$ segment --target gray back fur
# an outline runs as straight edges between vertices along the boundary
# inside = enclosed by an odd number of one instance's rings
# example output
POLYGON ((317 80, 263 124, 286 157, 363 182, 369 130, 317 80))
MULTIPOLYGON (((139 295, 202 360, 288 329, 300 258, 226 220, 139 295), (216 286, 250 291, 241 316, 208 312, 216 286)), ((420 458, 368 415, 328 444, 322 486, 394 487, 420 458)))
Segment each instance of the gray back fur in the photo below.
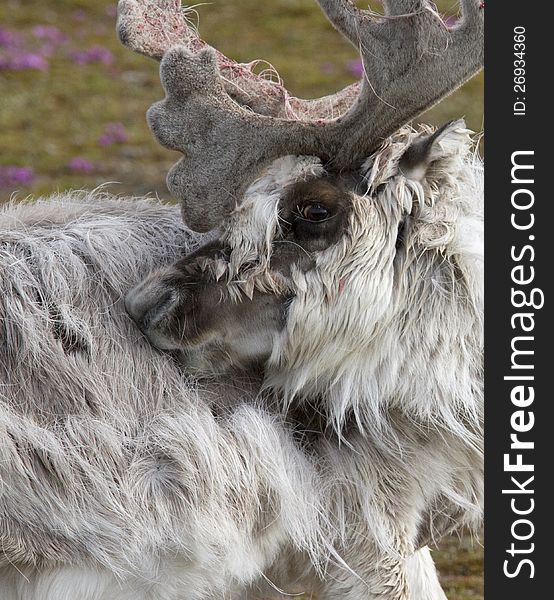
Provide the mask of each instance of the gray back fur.
POLYGON ((181 372, 175 361, 150 347, 125 312, 122 299, 126 291, 152 269, 166 264, 197 245, 198 237, 184 228, 175 208, 140 199, 117 200, 101 193, 69 193, 31 204, 7 204, 0 213, 0 559, 0 596, 5 600, 40 598, 55 600, 141 598, 157 599, 182 598, 182 590, 189 590, 187 599, 205 598, 209 592, 218 597, 235 585, 251 581, 269 564, 285 541, 316 555, 322 548, 317 514, 318 494, 309 460, 293 443, 279 419, 251 405, 250 382, 234 382, 226 388, 216 383, 202 387, 181 372))

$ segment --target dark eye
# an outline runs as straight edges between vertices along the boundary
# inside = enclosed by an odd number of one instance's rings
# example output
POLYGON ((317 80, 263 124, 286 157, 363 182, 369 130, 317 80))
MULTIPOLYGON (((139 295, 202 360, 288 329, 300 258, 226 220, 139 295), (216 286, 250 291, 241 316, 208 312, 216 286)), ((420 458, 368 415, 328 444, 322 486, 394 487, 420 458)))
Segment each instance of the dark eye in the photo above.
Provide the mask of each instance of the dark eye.
POLYGON ((217 260, 221 260, 225 262, 229 262, 230 258, 229 254, 226 250, 222 249, 221 249, 216 252, 216 253, 214 258, 217 260))
POLYGON ((299 211, 301 215, 305 220, 313 222, 317 222, 327 220, 330 216, 330 211, 326 207, 321 204, 314 203, 306 205, 299 211))

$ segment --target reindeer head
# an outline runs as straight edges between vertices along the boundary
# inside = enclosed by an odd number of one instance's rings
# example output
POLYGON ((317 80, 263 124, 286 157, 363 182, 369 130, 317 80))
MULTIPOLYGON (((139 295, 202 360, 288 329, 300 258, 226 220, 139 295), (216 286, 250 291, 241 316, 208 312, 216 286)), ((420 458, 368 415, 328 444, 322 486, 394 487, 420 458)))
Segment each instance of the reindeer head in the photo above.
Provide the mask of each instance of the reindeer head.
MULTIPOLYGON (((191 32, 174 2, 157 0, 172 16, 175 30, 188 44, 168 51, 162 60, 161 73, 167 97, 148 112, 152 131, 165 146, 183 151, 184 157, 168 176, 169 187, 182 199, 184 219, 195 229, 204 230, 221 225, 218 239, 164 271, 155 273, 129 293, 126 304, 130 313, 155 346, 183 351, 189 364, 203 371, 220 371, 229 366, 264 365, 268 384, 281 389, 289 398, 339 390, 341 399, 361 381, 390 396, 408 394, 407 389, 397 389, 399 380, 406 382, 418 360, 422 395, 427 382, 435 391, 443 369, 478 370, 474 355, 446 366, 438 360, 456 344, 474 345, 479 335, 479 270, 475 237, 480 222, 475 202, 476 170, 470 166, 469 139, 463 121, 452 123, 435 132, 405 128, 389 139, 389 135, 455 88, 480 68, 482 57, 482 14, 476 0, 463 0, 464 17, 450 30, 426 0, 384 0, 385 15, 378 18, 357 8, 348 0, 319 0, 319 4, 336 27, 363 51, 364 81, 324 100, 304 101, 290 97, 283 87, 263 81, 209 48, 191 32)), ((119 24, 123 39, 134 40, 129 23, 136 22, 138 0, 124 0, 119 24)), ((338 421, 347 409, 331 398, 330 403, 338 421)), ((154 35, 146 35, 150 55, 162 54, 152 51, 154 35)), ((472 370, 467 386, 476 381, 472 370)), ((146 42, 133 46, 144 51, 146 42)))

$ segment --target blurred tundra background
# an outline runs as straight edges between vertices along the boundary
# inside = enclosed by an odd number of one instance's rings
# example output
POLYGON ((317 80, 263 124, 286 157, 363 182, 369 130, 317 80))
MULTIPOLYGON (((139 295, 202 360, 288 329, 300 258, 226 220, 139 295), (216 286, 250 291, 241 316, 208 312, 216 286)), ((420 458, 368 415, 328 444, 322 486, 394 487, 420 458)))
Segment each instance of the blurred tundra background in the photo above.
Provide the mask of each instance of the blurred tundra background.
MULTIPOLYGON (((102 0, 3 0, 0 4, 0 203, 14 197, 21 199, 60 190, 90 188, 109 182, 108 189, 117 194, 155 194, 172 201, 164 183, 166 172, 178 156, 160 147, 151 135, 145 121, 145 111, 155 101, 163 98, 156 62, 133 54, 122 47, 115 36, 116 1, 102 0)), ((263 58, 275 68, 293 94, 300 97, 316 97, 330 93, 358 79, 361 74, 361 64, 354 49, 335 32, 318 9, 315 0, 213 0, 196 6, 202 37, 229 56, 242 62, 263 58)), ((482 552, 479 540, 463 537, 447 539, 434 554, 449 600, 483 599, 482 552)), ((483 126, 483 76, 479 75, 419 119, 436 125, 464 115, 470 128, 479 133, 483 126)), ((442 0, 436 4, 445 18, 456 19, 458 4, 453 0, 442 0)), ((378 10, 379 4, 371 1, 371 7, 378 10)), ((368 8, 366 0, 358 6, 368 8)))

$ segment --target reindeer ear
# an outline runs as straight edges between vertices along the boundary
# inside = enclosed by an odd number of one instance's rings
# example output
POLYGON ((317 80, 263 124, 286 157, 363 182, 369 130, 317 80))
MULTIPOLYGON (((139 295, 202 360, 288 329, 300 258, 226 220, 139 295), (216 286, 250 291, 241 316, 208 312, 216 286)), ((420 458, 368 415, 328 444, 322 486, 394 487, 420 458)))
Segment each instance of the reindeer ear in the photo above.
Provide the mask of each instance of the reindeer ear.
POLYGON ((443 159, 448 159, 460 153, 461 149, 467 148, 471 131, 467 129, 464 119, 448 122, 431 135, 427 135, 416 139, 404 153, 399 162, 399 171, 406 177, 413 180, 422 181, 426 176, 431 165, 443 159))

